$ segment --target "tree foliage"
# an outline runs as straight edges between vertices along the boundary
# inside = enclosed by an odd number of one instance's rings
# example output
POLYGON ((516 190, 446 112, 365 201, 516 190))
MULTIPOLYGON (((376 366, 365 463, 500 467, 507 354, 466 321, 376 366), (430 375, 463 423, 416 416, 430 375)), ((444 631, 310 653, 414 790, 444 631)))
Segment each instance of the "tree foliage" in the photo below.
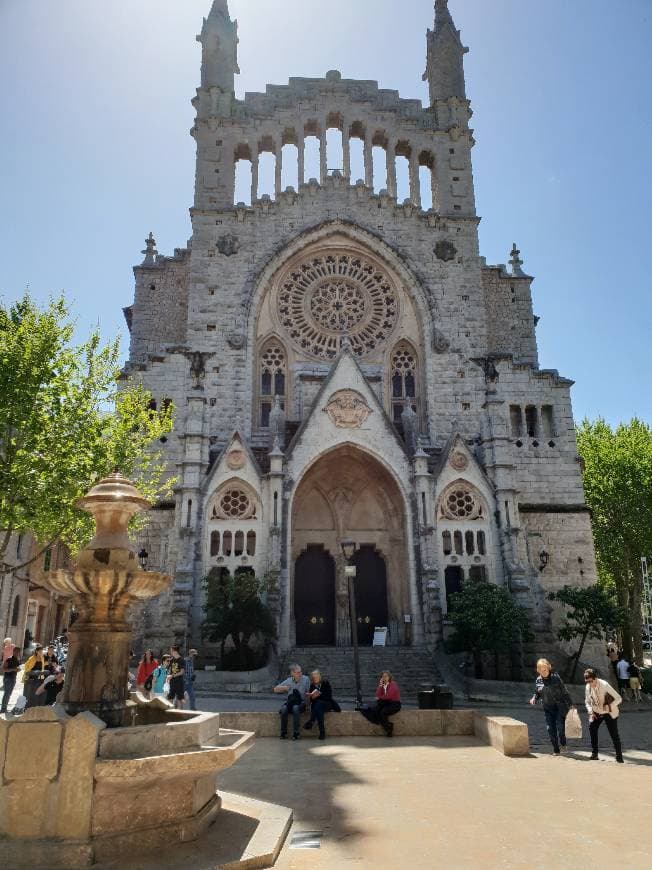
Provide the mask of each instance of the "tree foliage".
POLYGON ((579 639, 579 644, 574 656, 569 678, 573 682, 586 640, 592 639, 601 640, 608 634, 622 625, 627 614, 615 603, 610 591, 598 585, 589 587, 575 587, 567 585, 548 595, 549 600, 558 601, 566 608, 564 621, 558 631, 558 637, 562 640, 569 642, 579 639))
POLYGON ((247 670, 249 643, 252 637, 259 636, 265 643, 277 636, 274 619, 269 609, 260 598, 270 587, 270 580, 266 577, 258 579, 252 571, 239 571, 233 576, 225 569, 213 568, 203 580, 206 596, 204 607, 206 618, 202 628, 203 634, 209 641, 221 643, 221 656, 223 661, 225 643, 230 637, 234 645, 237 670, 247 670))
POLYGON ((0 304, 0 530, 0 573, 7 570, 6 553, 12 534, 30 532, 44 548, 58 540, 75 552, 89 540, 93 531, 93 521, 74 504, 99 479, 116 470, 132 479, 147 498, 153 500, 168 493, 173 481, 166 479, 162 455, 154 446, 172 427, 172 407, 156 411, 150 409, 151 395, 138 385, 127 385, 119 389, 119 342, 102 345, 97 330, 80 346, 72 344, 74 327, 63 297, 52 301, 42 311, 27 294, 10 306, 0 304))
POLYGON ((480 581, 471 581, 463 586, 461 591, 452 596, 449 614, 454 630, 449 645, 452 650, 473 652, 476 663, 476 673, 478 673, 481 652, 493 652, 496 662, 496 676, 498 672, 498 658, 501 653, 509 653, 515 644, 530 639, 531 635, 526 611, 513 600, 508 591, 493 584, 480 581))
POLYGON ((600 580, 605 585, 615 587, 618 602, 627 614, 622 629, 622 641, 626 654, 642 660, 641 635, 641 610, 642 584, 640 557, 652 555, 652 427, 637 419, 613 428, 602 419, 591 422, 585 419, 577 430, 578 449, 583 461, 583 477, 587 503, 590 507, 600 580))

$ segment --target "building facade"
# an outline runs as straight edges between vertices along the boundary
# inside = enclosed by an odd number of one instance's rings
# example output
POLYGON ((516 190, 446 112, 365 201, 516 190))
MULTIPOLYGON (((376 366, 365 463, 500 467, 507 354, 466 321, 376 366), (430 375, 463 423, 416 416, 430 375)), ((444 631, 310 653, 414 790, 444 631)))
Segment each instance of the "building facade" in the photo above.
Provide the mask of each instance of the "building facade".
POLYGON ((156 506, 142 541, 153 564, 174 575, 171 590, 137 617, 145 643, 200 642, 205 576, 214 568, 255 571, 275 578, 268 600, 277 620, 281 650, 309 644, 348 645, 351 641, 341 542, 356 541, 356 594, 359 640, 370 644, 374 626, 388 627, 388 644, 438 646, 445 634, 450 595, 472 579, 503 585, 528 611, 534 630, 547 633, 554 618, 544 594, 565 584, 590 585, 596 578, 590 516, 585 505, 570 397, 571 381, 539 366, 530 278, 514 245, 509 265, 488 266, 479 251, 471 156, 474 141, 463 71, 464 48, 445 0, 436 0, 434 26, 427 34, 428 105, 331 70, 324 78, 300 78, 235 98, 238 37, 225 0, 215 0, 198 38, 202 48, 201 84, 194 99, 197 158, 191 241, 172 256, 158 255, 151 233, 135 276, 135 301, 125 312, 132 340, 124 376, 140 379, 159 403, 174 402, 177 423, 165 446, 176 499, 156 506), (236 202, 244 180, 250 195, 236 202), (407 184, 410 196, 399 201, 398 190, 407 184), (316 178, 305 170, 316 161, 316 178), (273 179, 271 193, 260 192, 273 179))

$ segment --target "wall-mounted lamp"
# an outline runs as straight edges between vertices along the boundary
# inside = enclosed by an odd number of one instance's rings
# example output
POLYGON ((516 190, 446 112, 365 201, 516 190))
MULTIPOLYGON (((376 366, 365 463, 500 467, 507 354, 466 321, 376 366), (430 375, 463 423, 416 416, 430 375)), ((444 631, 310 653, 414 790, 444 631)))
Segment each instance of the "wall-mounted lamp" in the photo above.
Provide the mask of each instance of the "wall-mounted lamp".
POLYGON ((549 553, 544 549, 542 549, 539 554, 539 559, 540 563, 539 572, 543 572, 547 566, 549 562, 549 553))
POLYGON ((138 557, 142 571, 146 570, 148 557, 148 551, 143 548, 138 552, 138 557))

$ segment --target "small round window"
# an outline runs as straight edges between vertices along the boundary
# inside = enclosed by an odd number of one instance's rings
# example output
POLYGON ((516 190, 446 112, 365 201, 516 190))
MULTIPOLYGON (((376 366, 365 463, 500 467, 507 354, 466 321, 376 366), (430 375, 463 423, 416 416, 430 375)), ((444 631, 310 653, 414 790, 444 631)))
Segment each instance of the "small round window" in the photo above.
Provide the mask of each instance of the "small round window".
POLYGON ((252 508, 250 498, 243 490, 237 489, 230 489, 222 495, 219 502, 221 511, 224 516, 231 518, 242 518, 250 515, 252 508))

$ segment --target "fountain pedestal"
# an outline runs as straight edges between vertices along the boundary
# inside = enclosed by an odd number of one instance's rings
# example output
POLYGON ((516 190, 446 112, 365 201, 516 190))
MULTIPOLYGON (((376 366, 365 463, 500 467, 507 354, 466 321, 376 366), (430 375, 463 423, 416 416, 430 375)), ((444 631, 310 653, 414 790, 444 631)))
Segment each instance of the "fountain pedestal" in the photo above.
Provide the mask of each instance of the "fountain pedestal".
POLYGON ((80 615, 71 629, 62 704, 28 709, 22 717, 0 715, 0 866, 26 870, 91 867, 98 862, 120 860, 132 854, 152 852, 200 837, 218 816, 222 801, 216 790, 218 772, 234 763, 254 743, 252 732, 220 731, 218 714, 174 710, 165 700, 148 701, 136 695, 129 699, 127 686, 131 631, 126 612, 132 603, 160 594, 171 581, 169 575, 142 570, 126 530, 132 516, 149 505, 129 481, 116 473, 98 484, 77 504, 95 516, 96 536, 80 554, 74 570, 50 572, 42 582, 60 595, 72 597, 80 615), (125 721, 128 702, 130 723, 125 721))

